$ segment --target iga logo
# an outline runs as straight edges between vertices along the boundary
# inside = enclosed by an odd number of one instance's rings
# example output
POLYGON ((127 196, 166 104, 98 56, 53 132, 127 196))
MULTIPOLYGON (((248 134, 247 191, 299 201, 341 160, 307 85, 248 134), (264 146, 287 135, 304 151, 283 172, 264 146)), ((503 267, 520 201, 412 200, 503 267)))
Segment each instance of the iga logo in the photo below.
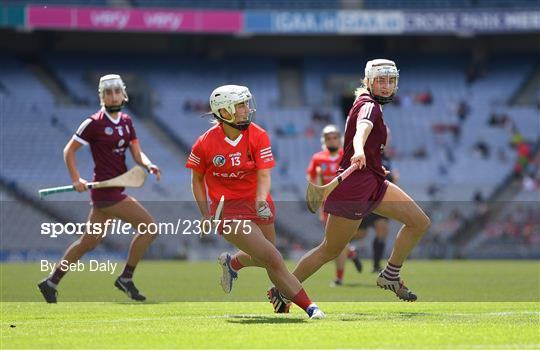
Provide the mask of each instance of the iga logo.
POLYGON ((217 167, 221 167, 225 165, 226 160, 224 156, 222 155, 216 155, 213 159, 213 164, 217 167))

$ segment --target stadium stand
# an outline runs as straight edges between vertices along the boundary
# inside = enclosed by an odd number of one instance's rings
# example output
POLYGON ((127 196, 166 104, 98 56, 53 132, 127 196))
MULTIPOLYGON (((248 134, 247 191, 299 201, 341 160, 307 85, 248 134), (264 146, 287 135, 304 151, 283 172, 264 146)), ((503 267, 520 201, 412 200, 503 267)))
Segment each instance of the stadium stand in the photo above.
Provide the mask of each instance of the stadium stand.
MULTIPOLYGON (((136 77, 150 88, 152 115, 141 118, 131 111, 143 148, 164 171, 163 181, 158 184, 151 178, 144 188, 129 192, 141 200, 154 202, 149 207, 159 220, 182 217, 198 218, 197 210, 190 201, 189 174, 183 167, 186 156, 171 148, 147 127, 156 118, 188 145, 211 124, 200 115, 208 111, 207 100, 209 92, 217 85, 231 83, 248 85, 256 96, 257 120, 270 134, 277 163, 273 180, 274 197, 279 201, 278 220, 289 235, 309 246, 319 241, 322 231, 317 218, 306 213, 303 202, 306 168, 312 153, 320 149, 319 133, 325 123, 331 122, 343 126, 345 117, 335 103, 340 96, 327 85, 333 78, 340 77, 349 82, 349 94, 362 76, 359 67, 362 57, 334 57, 331 61, 323 57, 308 57, 301 64, 305 104, 299 107, 280 107, 279 61, 271 57, 227 57, 224 61, 190 56, 140 55, 127 61, 113 55, 53 52, 41 55, 42 61, 63 83, 78 103, 74 106, 57 105, 51 93, 25 67, 15 56, 0 55, 0 82, 4 88, 2 95, 2 114, 16 119, 16 123, 4 123, 1 134, 6 146, 19 151, 5 153, 1 175, 14 181, 34 195, 39 187, 71 183, 62 161, 62 148, 84 117, 94 112, 98 104, 95 79, 101 74, 113 72, 136 77), (26 172, 29 163, 41 172, 26 172), (326 116, 322 121, 315 118, 315 112, 326 116), (43 152, 35 153, 36 143, 43 152)), ((486 63, 487 73, 468 84, 466 73, 467 61, 460 57, 433 57, 434 64, 420 64, 411 58, 404 57, 397 62, 401 70, 399 103, 385 106, 386 121, 391 130, 395 167, 401 170, 400 185, 419 201, 435 200, 456 204, 438 208, 434 224, 447 221, 460 203, 470 201, 479 193, 486 199, 513 170, 518 154, 509 146, 512 135, 507 129, 493 127, 487 122, 493 112, 508 114, 525 140, 538 140, 537 111, 531 107, 508 107, 506 103, 534 68, 534 59, 524 56, 517 58, 496 57, 486 63), (458 118, 457 107, 464 102, 468 105, 467 117, 458 118)), ((149 254, 159 257, 183 256, 187 251, 190 258, 208 258, 226 244, 211 240, 211 245, 197 240, 189 240, 190 250, 186 250, 182 240, 167 238, 149 254)), ((89 152, 82 152, 78 163, 88 179, 91 174, 89 152)), ((61 203, 57 209, 79 219, 87 210, 63 209, 61 203)), ((79 194, 64 194, 57 197, 58 202, 80 200, 79 194)), ((112 246, 125 247, 127 240, 115 239, 112 246)), ((424 255, 421 246, 415 254, 424 255)))

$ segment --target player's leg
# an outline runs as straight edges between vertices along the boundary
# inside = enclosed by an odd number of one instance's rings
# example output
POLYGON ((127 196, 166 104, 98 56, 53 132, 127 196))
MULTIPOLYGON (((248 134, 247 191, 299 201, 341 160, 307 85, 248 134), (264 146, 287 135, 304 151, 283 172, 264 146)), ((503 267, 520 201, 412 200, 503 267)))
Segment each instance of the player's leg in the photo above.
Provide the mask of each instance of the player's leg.
POLYGON ((224 235, 225 239, 238 248, 249 255, 255 260, 263 264, 271 281, 281 293, 285 297, 290 300, 308 313, 312 318, 323 317, 324 315, 312 301, 308 297, 298 279, 287 270, 285 263, 281 255, 277 249, 264 235, 260 228, 254 222, 245 222, 245 226, 233 234, 224 235), (245 227, 249 227, 251 233, 245 234, 245 227))
POLYGON ((330 215, 325 230, 325 236, 321 244, 308 252, 301 258, 293 272, 300 282, 304 281, 314 273, 322 266, 339 255, 347 245, 356 232, 361 220, 353 220, 333 215, 330 215))
POLYGON ((388 235, 389 231, 389 219, 381 217, 374 221, 375 236, 373 240, 373 273, 380 273, 381 269, 380 262, 384 253, 386 239, 388 235))
MULTIPOLYGON (((264 267, 263 263, 258 261, 250 255, 240 250, 236 254, 232 255, 227 252, 223 252, 218 258, 218 262, 222 268, 221 285, 225 293, 230 293, 232 289, 234 280, 237 279, 239 270, 245 267, 264 267)), ((276 237, 275 225, 273 224, 259 224, 258 226, 266 239, 275 245, 276 237)))
POLYGON ((430 226, 430 220, 420 207, 406 193, 393 183, 389 183, 388 188, 381 202, 375 211, 379 215, 399 221, 403 224, 397 235, 391 255, 385 268, 379 276, 377 283, 381 287, 394 291, 398 297, 404 300, 411 301, 416 300, 416 296, 408 290, 400 279, 400 270, 403 263, 418 242, 430 226))
MULTIPOLYGON (((244 252, 240 250, 232 257, 232 261, 233 267, 237 271, 244 267, 249 267, 253 266, 258 267, 264 267, 263 263, 259 262, 251 256, 244 252)), ((266 239, 275 245, 276 239, 276 233, 274 223, 270 224, 259 224, 257 225, 260 229, 266 239)))
MULTIPOLYGON (((348 246, 347 258, 351 260, 354 264, 357 272, 361 273, 363 268, 360 256, 360 253, 359 249, 355 247, 350 243, 348 246)), ((367 227, 363 227, 364 221, 363 219, 357 231, 351 240, 357 240, 362 241, 367 235, 367 227)))
POLYGON ((339 286, 343 284, 343 280, 345 265, 349 252, 349 245, 346 245, 346 246, 338 256, 334 260, 336 268, 336 277, 334 281, 332 286, 339 286))
MULTIPOLYGON (((131 298, 138 301, 144 301, 146 298, 137 290, 132 281, 134 270, 148 248, 158 235, 146 233, 143 234, 137 233, 130 244, 127 261, 125 266, 121 274, 115 282, 115 286, 126 293, 131 298)), ((126 197, 125 199, 115 204, 104 209, 104 212, 112 216, 119 218, 125 222, 131 224, 134 230, 140 229, 143 230, 148 230, 148 225, 154 222, 153 218, 143 206, 135 199, 131 197, 126 197)))
POLYGON ((38 286, 47 302, 56 302, 56 289, 61 280, 67 272, 67 268, 69 264, 77 261, 86 253, 97 247, 105 235, 105 232, 91 231, 93 228, 97 229, 97 224, 101 225, 100 230, 106 231, 106 222, 112 218, 96 207, 92 207, 89 214, 87 223, 91 224, 86 227, 85 233, 76 241, 68 247, 62 258, 56 265, 54 270, 49 277, 40 282, 38 286))

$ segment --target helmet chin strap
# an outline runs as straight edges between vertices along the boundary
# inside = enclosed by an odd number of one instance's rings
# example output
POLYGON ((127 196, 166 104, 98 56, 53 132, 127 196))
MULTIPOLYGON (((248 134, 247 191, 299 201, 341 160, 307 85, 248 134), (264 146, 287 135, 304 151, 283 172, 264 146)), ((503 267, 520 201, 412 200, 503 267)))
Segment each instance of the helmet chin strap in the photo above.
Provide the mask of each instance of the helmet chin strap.
POLYGON ((381 105, 383 105, 392 102, 395 95, 395 88, 394 91, 390 96, 386 97, 385 97, 378 95, 373 94, 370 87, 367 87, 367 88, 369 92, 372 96, 375 101, 381 105))
POLYGON ((124 105, 124 103, 123 103, 119 105, 105 106, 105 110, 109 113, 111 113, 120 112, 122 109, 124 105))
POLYGON ((238 123, 234 123, 226 120, 220 116, 216 116, 224 123, 238 130, 243 131, 247 130, 250 124, 251 124, 253 113, 254 115, 255 110, 251 110, 248 115, 248 119, 242 122, 238 123))
POLYGON ((374 100, 380 104, 383 105, 392 102, 395 95, 395 93, 393 93, 393 94, 387 97, 380 96, 378 95, 374 95, 372 94, 374 100))
POLYGON ((247 130, 249 126, 251 123, 251 121, 249 120, 245 122, 237 124, 235 123, 228 122, 223 120, 224 123, 238 130, 243 131, 247 130))
POLYGON ((328 151, 332 153, 337 152, 339 149, 339 147, 327 147, 328 151))

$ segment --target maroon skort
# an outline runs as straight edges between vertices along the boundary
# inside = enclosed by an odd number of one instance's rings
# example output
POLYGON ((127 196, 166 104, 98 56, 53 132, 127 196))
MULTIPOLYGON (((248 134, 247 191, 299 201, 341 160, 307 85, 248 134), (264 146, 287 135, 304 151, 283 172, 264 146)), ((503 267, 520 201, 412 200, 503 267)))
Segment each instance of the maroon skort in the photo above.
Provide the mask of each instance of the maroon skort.
POLYGON ((357 220, 364 218, 372 212, 379 204, 382 200, 389 184, 387 180, 377 175, 368 169, 365 168, 354 172, 333 190, 327 198, 324 205, 324 211, 334 215, 350 219, 357 220))
POLYGON ((92 189, 90 190, 92 205, 97 208, 103 208, 111 206, 127 198, 127 195, 123 193, 124 188, 103 188, 101 189, 92 189))

